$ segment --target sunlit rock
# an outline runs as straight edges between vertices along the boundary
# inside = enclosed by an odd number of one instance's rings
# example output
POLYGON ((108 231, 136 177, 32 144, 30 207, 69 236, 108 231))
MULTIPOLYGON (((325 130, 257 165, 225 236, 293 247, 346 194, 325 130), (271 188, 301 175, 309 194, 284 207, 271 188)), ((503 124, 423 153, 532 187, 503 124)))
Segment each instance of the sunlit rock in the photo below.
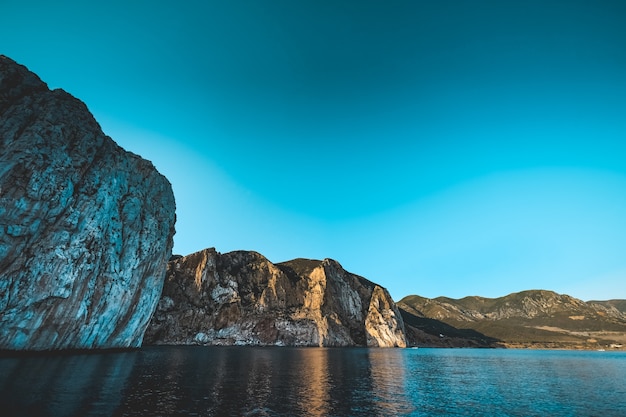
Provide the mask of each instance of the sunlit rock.
POLYGON ((160 297, 167 261, 171 253, 175 214, 175 205, 171 185, 149 162, 124 150, 104 134, 84 104, 62 90, 50 90, 37 76, 8 58, 0 55, 0 349, 114 348, 140 346, 146 327, 160 297))
POLYGON ((406 347, 403 321, 388 292, 383 288, 363 278, 345 271, 338 262, 328 259, 321 261, 299 259, 275 265, 256 252, 241 251, 220 254, 213 249, 207 249, 190 255, 173 259, 168 265, 168 271, 161 301, 146 333, 146 343, 166 344, 255 345, 299 346, 359 346, 406 347))

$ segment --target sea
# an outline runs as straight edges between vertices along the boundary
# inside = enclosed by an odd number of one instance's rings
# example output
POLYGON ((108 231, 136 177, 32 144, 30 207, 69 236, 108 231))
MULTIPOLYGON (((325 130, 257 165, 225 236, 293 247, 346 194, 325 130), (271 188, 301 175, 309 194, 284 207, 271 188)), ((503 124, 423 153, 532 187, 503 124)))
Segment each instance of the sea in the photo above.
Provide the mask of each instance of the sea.
POLYGON ((160 346, 117 352, 6 356, 0 357, 0 416, 291 416, 626 416, 626 352, 487 349, 407 349, 160 346))

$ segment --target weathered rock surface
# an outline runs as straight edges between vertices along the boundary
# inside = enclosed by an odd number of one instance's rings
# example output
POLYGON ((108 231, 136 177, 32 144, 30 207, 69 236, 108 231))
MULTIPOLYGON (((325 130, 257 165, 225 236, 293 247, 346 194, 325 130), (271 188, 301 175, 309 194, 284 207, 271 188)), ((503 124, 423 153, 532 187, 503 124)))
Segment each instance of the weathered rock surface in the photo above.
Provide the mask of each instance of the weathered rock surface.
POLYGON ((175 205, 171 185, 149 162, 122 149, 104 134, 84 104, 62 90, 51 91, 37 76, 8 58, 0 55, 0 349, 118 348, 140 346, 146 327, 159 299, 168 260, 171 254, 175 215, 175 205))
POLYGON ((317 346, 359 346, 406 347, 403 321, 393 301, 385 289, 363 278, 345 271, 338 262, 328 259, 321 261, 299 259, 275 265, 256 252, 240 251, 221 254, 211 248, 183 257, 178 257, 169 262, 167 276, 160 302, 146 333, 146 343, 151 344, 262 345, 317 346))

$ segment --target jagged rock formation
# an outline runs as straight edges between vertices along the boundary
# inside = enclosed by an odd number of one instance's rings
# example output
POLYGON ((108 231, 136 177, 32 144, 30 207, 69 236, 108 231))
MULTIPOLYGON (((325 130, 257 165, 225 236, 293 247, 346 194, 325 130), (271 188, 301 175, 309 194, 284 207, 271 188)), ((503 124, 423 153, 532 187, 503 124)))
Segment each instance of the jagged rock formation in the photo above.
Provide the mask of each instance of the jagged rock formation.
POLYGON ((141 344, 145 329, 159 299, 167 262, 171 254, 175 215, 175 205, 171 185, 149 162, 122 149, 104 134, 84 104, 62 90, 51 91, 37 76, 5 56, 0 56, 0 349, 42 349, 135 347, 141 344))
POLYGON ((406 343, 402 318, 387 291, 383 288, 363 278, 345 271, 338 262, 328 259, 321 261, 299 259, 275 265, 256 252, 240 251, 222 254, 211 248, 183 257, 178 257, 169 262, 167 276, 160 302, 146 333, 146 343, 159 344, 260 345, 317 346, 357 346, 404 347, 406 343))
POLYGON ((609 346, 616 347, 626 344, 626 315, 614 305, 622 305, 618 299, 610 302, 587 302, 565 295, 543 290, 531 290, 493 299, 481 297, 466 297, 458 300, 444 297, 429 299, 414 295, 406 297, 398 302, 398 306, 403 313, 418 317, 439 320, 458 329, 471 329, 492 338, 500 340, 507 346, 520 347, 596 348, 609 346))

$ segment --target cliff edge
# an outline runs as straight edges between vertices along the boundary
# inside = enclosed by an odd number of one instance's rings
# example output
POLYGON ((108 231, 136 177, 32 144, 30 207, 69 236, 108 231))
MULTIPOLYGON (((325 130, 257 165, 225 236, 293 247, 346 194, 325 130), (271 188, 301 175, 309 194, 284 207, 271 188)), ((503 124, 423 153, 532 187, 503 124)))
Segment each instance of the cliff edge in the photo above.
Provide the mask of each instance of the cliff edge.
POLYGON ((7 57, 0 55, 0 349, 27 350, 117 348, 140 346, 147 325, 159 299, 173 242, 175 205, 171 184, 148 161, 124 150, 102 132, 100 127, 83 103, 62 90, 50 90, 36 75, 7 57))

